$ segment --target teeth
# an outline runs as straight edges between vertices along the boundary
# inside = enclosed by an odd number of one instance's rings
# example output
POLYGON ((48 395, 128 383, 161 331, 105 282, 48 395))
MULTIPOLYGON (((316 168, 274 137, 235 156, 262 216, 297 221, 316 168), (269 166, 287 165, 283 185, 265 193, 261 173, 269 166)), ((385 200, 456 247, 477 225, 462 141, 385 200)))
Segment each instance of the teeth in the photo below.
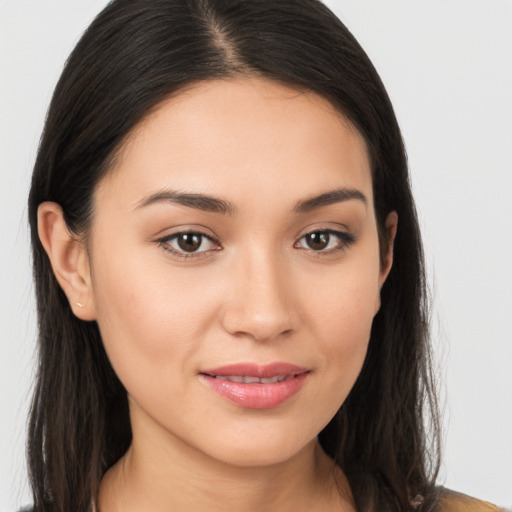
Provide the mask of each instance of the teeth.
POLYGON ((216 377, 222 380, 228 380, 233 382, 242 383, 244 382, 244 377, 242 376, 228 376, 224 377, 216 377))
POLYGON ((238 383, 242 383, 253 384, 257 383, 262 384, 266 384, 277 383, 285 380, 288 377, 284 375, 277 375, 270 378, 261 378, 249 376, 213 376, 216 378, 221 380, 225 380, 238 383))
POLYGON ((278 375, 270 378, 264 378, 260 379, 261 383, 265 383, 263 384, 270 383, 275 383, 280 382, 286 379, 286 376, 282 376, 278 375))
POLYGON ((259 383, 260 381, 260 379, 256 377, 243 376, 245 377, 241 377, 243 383, 248 383, 250 384, 255 383, 259 383))

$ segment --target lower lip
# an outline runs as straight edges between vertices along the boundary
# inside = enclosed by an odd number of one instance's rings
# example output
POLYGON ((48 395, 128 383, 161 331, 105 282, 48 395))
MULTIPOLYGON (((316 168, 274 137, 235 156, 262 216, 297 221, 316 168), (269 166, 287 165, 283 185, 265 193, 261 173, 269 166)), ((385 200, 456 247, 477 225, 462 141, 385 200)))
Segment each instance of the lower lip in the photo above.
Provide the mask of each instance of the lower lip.
POLYGON ((202 379, 212 390, 239 406, 252 409, 271 409, 277 407, 285 402, 298 393, 304 384, 308 376, 306 372, 280 382, 264 384, 258 383, 239 383, 213 377, 204 374, 200 375, 202 379))

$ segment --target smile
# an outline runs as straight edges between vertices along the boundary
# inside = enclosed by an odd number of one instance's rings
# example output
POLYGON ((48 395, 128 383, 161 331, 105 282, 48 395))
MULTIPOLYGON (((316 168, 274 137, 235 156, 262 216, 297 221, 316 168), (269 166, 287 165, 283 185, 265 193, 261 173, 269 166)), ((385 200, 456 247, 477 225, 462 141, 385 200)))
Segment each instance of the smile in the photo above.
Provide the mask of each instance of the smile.
POLYGON ((233 382, 249 384, 268 384, 280 382, 289 378, 293 378, 293 376, 285 376, 279 375, 269 378, 261 378, 249 376, 218 376, 212 375, 211 377, 222 380, 227 380, 233 382))
POLYGON ((220 396, 241 407, 253 409, 271 409, 277 407, 290 399, 300 391, 309 376, 310 370, 286 363, 275 363, 263 366, 247 363, 232 365, 201 371, 198 377, 213 391, 220 396))

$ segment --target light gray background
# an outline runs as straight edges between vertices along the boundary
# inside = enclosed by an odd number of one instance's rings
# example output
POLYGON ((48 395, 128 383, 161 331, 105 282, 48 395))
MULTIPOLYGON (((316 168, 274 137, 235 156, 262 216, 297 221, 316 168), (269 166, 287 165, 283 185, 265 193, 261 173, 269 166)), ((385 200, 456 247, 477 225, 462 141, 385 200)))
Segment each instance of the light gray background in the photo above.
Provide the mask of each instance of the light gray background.
MULTIPOLYGON (((392 99, 406 142, 424 236, 435 306, 433 318, 435 346, 445 402, 445 452, 441 484, 502 505, 512 505, 512 157, 512 0, 331 0, 327 2, 354 33, 377 67, 392 99)), ((0 328, 0 511, 8 511, 30 501, 24 470, 24 428, 32 372, 35 329, 25 204, 35 152, 52 91, 65 60, 84 28, 107 2, 100 0, 0 0, 0 328)))

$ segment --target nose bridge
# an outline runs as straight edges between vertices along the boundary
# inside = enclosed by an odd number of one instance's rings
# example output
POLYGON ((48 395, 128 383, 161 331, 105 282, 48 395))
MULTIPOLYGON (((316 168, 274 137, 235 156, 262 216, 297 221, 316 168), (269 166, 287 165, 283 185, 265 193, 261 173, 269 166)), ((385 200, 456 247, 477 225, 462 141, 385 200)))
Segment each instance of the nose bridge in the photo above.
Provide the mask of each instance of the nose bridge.
POLYGON ((224 313, 224 326, 229 333, 239 335, 246 334, 260 341, 269 340, 294 330, 294 317, 292 309, 291 294, 291 284, 287 278, 286 260, 275 247, 263 246, 256 244, 250 244, 237 258, 230 272, 232 292, 224 313))

